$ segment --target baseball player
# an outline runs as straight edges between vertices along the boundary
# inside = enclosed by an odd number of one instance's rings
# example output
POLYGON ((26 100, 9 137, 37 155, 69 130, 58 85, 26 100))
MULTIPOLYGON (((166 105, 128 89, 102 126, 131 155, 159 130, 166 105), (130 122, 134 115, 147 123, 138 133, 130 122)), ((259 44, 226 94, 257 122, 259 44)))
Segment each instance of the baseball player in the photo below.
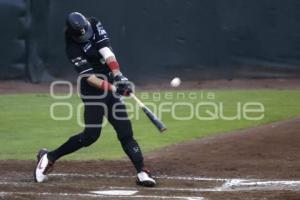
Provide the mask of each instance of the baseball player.
POLYGON ((121 96, 127 96, 132 92, 132 88, 127 78, 121 73, 119 65, 113 52, 110 43, 108 35, 100 21, 95 18, 87 18, 79 12, 72 12, 67 16, 65 34, 66 54, 81 78, 80 83, 81 98, 84 104, 84 117, 85 127, 82 132, 69 138, 66 142, 56 149, 48 152, 45 148, 39 151, 37 157, 38 161, 35 169, 34 178, 36 182, 42 182, 46 180, 48 174, 53 168, 55 161, 65 155, 75 152, 83 147, 87 147, 94 143, 99 138, 101 131, 101 125, 105 114, 108 120, 115 130, 124 151, 132 162, 137 172, 137 178, 136 183, 142 186, 151 187, 155 186, 156 182, 151 176, 149 171, 144 168, 143 156, 139 146, 134 138, 131 123, 125 110, 125 106, 120 99, 121 96), (121 111, 116 113, 115 110, 121 111))

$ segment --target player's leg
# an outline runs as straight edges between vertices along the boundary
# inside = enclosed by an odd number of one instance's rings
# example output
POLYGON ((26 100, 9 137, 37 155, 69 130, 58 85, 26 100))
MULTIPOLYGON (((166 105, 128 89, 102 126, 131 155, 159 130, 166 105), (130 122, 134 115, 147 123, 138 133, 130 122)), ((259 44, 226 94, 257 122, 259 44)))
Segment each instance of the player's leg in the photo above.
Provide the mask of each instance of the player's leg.
POLYGON ((85 147, 89 146, 95 142, 99 138, 101 131, 102 124, 104 112, 104 109, 102 105, 90 105, 86 104, 84 110, 84 116, 85 128, 83 132, 79 134, 73 136, 66 142, 61 146, 57 149, 48 153, 48 158, 53 161, 55 161, 61 157, 68 154, 72 153, 83 147, 85 147))
POLYGON ((144 168, 144 162, 142 153, 140 148, 136 140, 134 139, 133 134, 132 126, 127 114, 125 105, 117 98, 112 97, 112 99, 108 105, 108 120, 114 128, 116 132, 123 149, 132 162, 137 171, 138 175, 137 179, 137 183, 144 186, 152 187, 156 185, 155 180, 151 176, 150 171, 144 168))
POLYGON ((138 172, 142 170, 144 166, 143 157, 141 150, 138 144, 134 138, 133 137, 133 133, 131 124, 129 120, 126 112, 124 112, 125 107, 124 104, 119 104, 119 105, 114 108, 116 109, 113 109, 113 107, 110 108, 108 114, 108 120, 111 124, 115 130, 117 134, 119 140, 125 153, 126 153, 134 165, 134 166, 138 172), (112 110, 117 110, 117 109, 121 112, 115 112, 112 110), (113 115, 115 114, 116 116, 113 115))
POLYGON ((35 170, 35 182, 43 182, 47 178, 46 175, 50 172, 53 167, 54 162, 63 156, 74 152, 78 150, 83 147, 87 147, 93 143, 99 138, 101 131, 101 127, 104 113, 106 108, 101 104, 97 105, 93 105, 85 104, 84 112, 84 116, 85 128, 83 132, 73 136, 69 138, 66 142, 56 149, 52 151, 48 152, 47 150, 43 149, 39 151, 38 156, 38 162, 37 166, 35 170))

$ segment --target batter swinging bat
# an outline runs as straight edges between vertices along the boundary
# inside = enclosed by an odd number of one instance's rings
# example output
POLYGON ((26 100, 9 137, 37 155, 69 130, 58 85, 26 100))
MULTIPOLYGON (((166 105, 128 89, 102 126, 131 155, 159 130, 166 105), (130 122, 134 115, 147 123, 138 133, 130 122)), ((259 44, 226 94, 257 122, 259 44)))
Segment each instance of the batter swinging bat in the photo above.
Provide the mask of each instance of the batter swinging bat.
POLYGON ((167 130, 164 124, 152 113, 150 109, 145 106, 135 95, 134 93, 130 93, 130 96, 134 99, 144 112, 146 115, 156 127, 157 127, 160 132, 165 132, 163 131, 167 130))

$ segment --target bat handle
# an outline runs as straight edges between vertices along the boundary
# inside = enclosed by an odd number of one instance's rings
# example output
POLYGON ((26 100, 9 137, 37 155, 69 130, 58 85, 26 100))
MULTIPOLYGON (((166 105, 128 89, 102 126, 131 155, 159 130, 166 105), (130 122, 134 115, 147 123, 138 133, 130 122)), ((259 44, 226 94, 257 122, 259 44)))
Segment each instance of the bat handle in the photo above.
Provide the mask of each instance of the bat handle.
POLYGON ((144 107, 146 106, 142 103, 144 102, 142 102, 136 97, 134 93, 130 93, 130 96, 137 102, 139 106, 143 108, 144 107))
MULTIPOLYGON (((136 97, 134 93, 130 93, 130 97, 131 97, 137 102, 140 107, 144 107, 146 106, 142 103, 144 102, 142 102, 136 97)), ((112 84, 111 89, 113 92, 116 92, 117 88, 113 85, 112 84)))

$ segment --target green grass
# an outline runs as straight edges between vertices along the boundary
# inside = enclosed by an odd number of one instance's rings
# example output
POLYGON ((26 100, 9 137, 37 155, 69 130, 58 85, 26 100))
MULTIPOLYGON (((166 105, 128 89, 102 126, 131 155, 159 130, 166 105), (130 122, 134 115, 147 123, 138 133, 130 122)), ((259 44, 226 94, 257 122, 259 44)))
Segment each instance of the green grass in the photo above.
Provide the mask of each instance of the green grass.
MULTIPOLYGON (((200 120, 195 117, 189 120, 181 121, 174 120, 171 116, 171 112, 164 112, 162 118, 168 129, 167 133, 162 135, 155 128, 142 113, 141 111, 137 111, 140 116, 140 120, 132 120, 136 139, 138 140, 144 152, 148 152, 165 146, 184 141, 224 132, 258 126, 259 125, 296 117, 300 117, 300 92, 291 90, 220 90, 218 91, 194 91, 184 92, 185 97, 181 95, 178 96, 173 92, 165 96, 166 92, 154 93, 146 93, 138 94, 146 101, 153 102, 157 104, 164 102, 173 95, 170 105, 163 107, 168 110, 175 102, 189 102, 195 105, 200 102, 214 102, 218 104, 222 101, 224 108, 224 115, 229 116, 235 115, 238 102, 242 104, 249 102, 259 102, 263 104, 265 109, 263 120, 251 121, 243 119, 229 121, 220 119, 210 121, 204 120, 200 120), (215 99, 207 99, 211 92, 215 95, 215 99), (192 96, 192 99, 187 97, 192 92, 198 97, 192 96), (157 95, 164 97, 157 102, 157 95)), ((81 102, 77 95, 68 100, 57 100, 53 99, 47 94, 28 94, 24 95, 0 95, 0 159, 35 159, 35 155, 37 150, 42 147, 53 149, 57 147, 67 140, 71 136, 79 132, 83 129, 76 123, 76 116, 67 121, 56 121, 51 119, 49 112, 51 104, 55 102, 71 102, 75 113, 76 111, 76 106, 81 102)), ((116 159, 124 156, 115 133, 110 125, 103 127, 101 138, 96 143, 73 154, 65 157, 65 159, 85 160, 90 159, 116 159)), ((178 116, 187 116, 189 113, 187 107, 182 106, 178 106, 175 111, 178 116)), ((68 114, 65 108, 55 110, 57 115, 62 116, 68 114)), ((132 100, 128 99, 125 101, 133 105, 132 100)), ((199 112, 204 116, 205 108, 199 112)), ((212 107, 205 107, 212 112, 212 107)))

